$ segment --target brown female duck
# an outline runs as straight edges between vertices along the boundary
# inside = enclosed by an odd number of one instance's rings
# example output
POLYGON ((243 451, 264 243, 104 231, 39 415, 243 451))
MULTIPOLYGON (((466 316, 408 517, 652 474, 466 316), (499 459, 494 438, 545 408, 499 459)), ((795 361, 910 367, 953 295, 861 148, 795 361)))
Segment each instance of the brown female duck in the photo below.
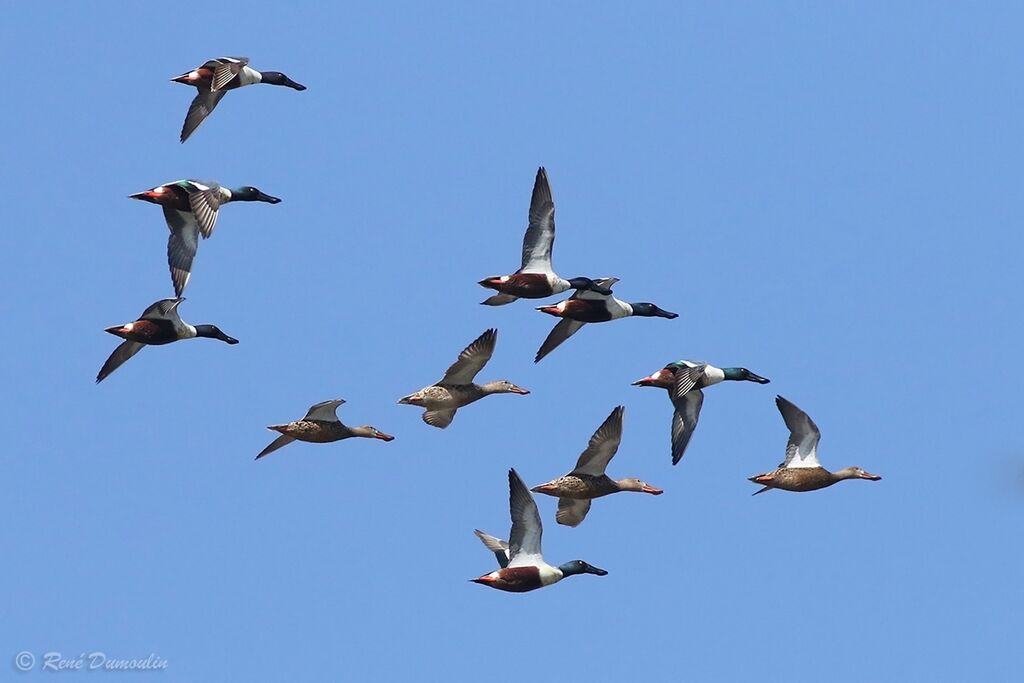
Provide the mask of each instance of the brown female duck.
POLYGON ((304 418, 287 424, 269 426, 268 428, 282 434, 259 453, 255 459, 259 459, 280 448, 296 440, 315 443, 329 443, 352 437, 375 438, 390 442, 394 437, 384 433, 371 426, 348 427, 339 421, 336 412, 337 408, 346 402, 342 399, 335 399, 318 403, 310 407, 304 418))
POLYGON ((799 492, 817 490, 847 479, 862 479, 876 481, 882 478, 877 475, 871 474, 858 467, 851 466, 835 472, 831 472, 820 465, 816 451, 820 436, 819 429, 806 413, 781 396, 776 396, 776 404, 790 432, 790 436, 787 445, 785 461, 776 470, 748 478, 752 482, 764 485, 753 496, 773 488, 799 492))
POLYGON ((491 358, 496 344, 497 329, 487 330, 461 352, 456 362, 450 366, 442 379, 436 383, 399 399, 398 403, 419 406, 426 409, 421 418, 429 425, 444 429, 451 423, 458 408, 462 407, 491 394, 502 393, 529 394, 528 390, 517 386, 506 380, 493 381, 481 385, 473 382, 475 377, 491 358))
POLYGON ((663 491, 635 478, 614 480, 605 475, 605 469, 617 450, 621 440, 624 406, 617 406, 591 438, 588 447, 580 456, 574 470, 559 478, 533 488, 533 492, 559 497, 559 505, 555 520, 560 524, 575 527, 581 523, 589 511, 592 499, 623 491, 632 491, 660 495, 663 491))

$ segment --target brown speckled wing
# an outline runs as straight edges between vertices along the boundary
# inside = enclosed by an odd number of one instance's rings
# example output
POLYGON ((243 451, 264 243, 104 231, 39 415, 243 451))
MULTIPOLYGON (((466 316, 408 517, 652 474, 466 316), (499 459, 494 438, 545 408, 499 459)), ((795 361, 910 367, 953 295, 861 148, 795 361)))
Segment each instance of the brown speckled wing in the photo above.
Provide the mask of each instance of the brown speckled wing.
POLYGON ((591 499, 584 499, 560 498, 558 508, 556 514, 556 522, 562 525, 573 527, 578 526, 585 518, 591 506, 591 499))
POLYGON ((460 354, 456 362, 450 366, 438 384, 471 384, 475 377, 491 358, 496 344, 497 330, 492 328, 487 330, 465 348, 460 354))
POLYGON ((429 425, 437 428, 444 429, 450 425, 456 413, 456 409, 445 410, 425 411, 421 416, 424 422, 429 425))

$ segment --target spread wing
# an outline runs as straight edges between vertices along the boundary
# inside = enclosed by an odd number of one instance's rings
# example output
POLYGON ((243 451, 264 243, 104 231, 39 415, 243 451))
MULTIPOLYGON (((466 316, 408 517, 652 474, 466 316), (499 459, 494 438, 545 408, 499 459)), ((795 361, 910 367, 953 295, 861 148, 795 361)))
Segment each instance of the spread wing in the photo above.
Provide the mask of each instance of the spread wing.
POLYGON ((277 450, 282 447, 291 443, 296 440, 292 437, 287 435, 280 435, 257 455, 255 459, 257 460, 277 450))
POLYGON ((204 238, 209 238, 212 234, 216 224, 219 213, 219 207, 221 203, 221 196, 218 188, 214 187, 190 193, 188 197, 194 218, 200 232, 204 238))
POLYGON ((327 422, 335 422, 339 421, 336 411, 339 406, 346 402, 342 399, 336 399, 320 402, 310 407, 303 419, 306 420, 317 420, 327 422))
POLYGON ((132 341, 124 341, 115 349, 105 362, 98 374, 95 380, 97 384, 103 380, 144 347, 146 345, 132 341))
POLYGON ((174 320, 179 317, 176 312, 176 309, 184 299, 181 297, 164 299, 160 300, 152 304, 144 310, 138 319, 156 320, 161 319, 174 320))
POLYGON ((509 544, 505 541, 481 531, 477 529, 473 532, 489 550, 493 552, 501 568, 507 567, 509 562, 509 544))
POLYGON ((225 57, 207 62, 205 66, 213 70, 213 76, 211 86, 211 91, 218 91, 236 77, 243 67, 248 64, 249 59, 244 57, 225 57))
POLYGON ((674 410, 671 430, 672 452, 672 464, 676 465, 684 455, 696 427, 704 397, 701 390, 693 390, 683 397, 673 400, 674 410))
POLYGON ((783 466, 787 468, 806 468, 821 467, 816 451, 820 436, 819 429, 809 416, 791 402, 781 396, 776 396, 776 403, 790 432, 790 436, 787 444, 785 460, 783 466))
POLYGON ((532 194, 528 227, 523 240, 521 272, 534 273, 553 274, 551 259, 553 242, 555 236, 554 207, 549 183, 544 167, 539 167, 532 194))
POLYGON ((597 477, 603 475, 608 464, 618 449, 622 434, 622 422, 624 411, 624 406, 617 406, 592 436, 586 449, 579 458, 575 468, 570 474, 584 474, 597 477))
POLYGON ((586 323, 566 318, 558 322, 547 336, 536 354, 534 362, 538 362, 583 327, 586 323))
POLYGON ((450 425, 456 413, 457 409, 448 409, 444 410, 425 411, 421 416, 422 420, 429 425, 438 428, 443 429, 450 425))
POLYGON ((200 86, 197 93, 190 106, 180 134, 180 142, 184 143, 196 129, 215 108, 227 91, 214 91, 200 86))
MULTIPOLYGON (((601 300, 608 299, 611 295, 602 294, 589 289, 583 290, 576 290, 570 299, 580 299, 601 300)), ((599 287, 605 288, 610 290, 612 286, 618 282, 619 278, 612 277, 608 278, 600 278, 593 281, 599 287)))
POLYGON ((578 526, 583 520, 589 511, 592 501, 589 499, 582 499, 560 498, 558 508, 556 514, 556 522, 560 524, 572 527, 578 526))
POLYGON ((193 261, 197 252, 199 228, 191 213, 179 211, 165 205, 163 209, 166 221, 170 231, 167 248, 168 263, 176 296, 180 297, 186 287, 190 277, 193 261))
POLYGON ((509 469, 510 511, 512 522, 509 541, 510 567, 529 566, 536 566, 543 561, 541 550, 542 524, 537 506, 527 487, 514 469, 509 469))
POLYGON ((475 377, 491 358, 496 342, 497 330, 492 328, 487 330, 461 352, 456 362, 449 367, 439 384, 471 384, 475 377))

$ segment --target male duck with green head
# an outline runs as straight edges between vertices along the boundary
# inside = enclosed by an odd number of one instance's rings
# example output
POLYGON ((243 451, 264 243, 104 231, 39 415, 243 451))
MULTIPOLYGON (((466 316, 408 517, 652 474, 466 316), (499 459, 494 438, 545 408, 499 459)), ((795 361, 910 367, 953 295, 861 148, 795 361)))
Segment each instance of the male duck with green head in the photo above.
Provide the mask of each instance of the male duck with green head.
POLYGON ((707 363, 687 360, 680 360, 669 364, 660 370, 633 383, 636 386, 660 387, 668 390, 670 399, 675 407, 672 423, 672 465, 678 464, 683 456, 697 424, 704 397, 701 389, 727 380, 738 381, 749 381, 767 385, 770 380, 756 374, 745 368, 718 368, 707 363))

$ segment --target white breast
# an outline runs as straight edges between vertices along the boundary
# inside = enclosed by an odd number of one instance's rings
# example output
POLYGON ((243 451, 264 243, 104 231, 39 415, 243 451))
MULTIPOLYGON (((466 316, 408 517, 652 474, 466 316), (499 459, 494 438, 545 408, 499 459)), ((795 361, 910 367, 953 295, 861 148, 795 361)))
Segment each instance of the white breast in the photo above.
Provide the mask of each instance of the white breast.
POLYGON ((724 381, 725 377, 723 370, 709 364, 704 368, 705 381, 705 385, 708 386, 724 381))
POLYGON ((614 297, 609 297, 607 307, 611 314, 611 319, 616 319, 631 316, 633 312, 632 306, 629 304, 614 297))
POLYGON ((544 564, 539 567, 540 580, 543 587, 560 581, 564 576, 561 570, 556 567, 544 564))
POLYGON ((261 82, 262 78, 261 74, 257 71, 247 66, 243 66, 239 74, 240 86, 243 86, 261 82))

